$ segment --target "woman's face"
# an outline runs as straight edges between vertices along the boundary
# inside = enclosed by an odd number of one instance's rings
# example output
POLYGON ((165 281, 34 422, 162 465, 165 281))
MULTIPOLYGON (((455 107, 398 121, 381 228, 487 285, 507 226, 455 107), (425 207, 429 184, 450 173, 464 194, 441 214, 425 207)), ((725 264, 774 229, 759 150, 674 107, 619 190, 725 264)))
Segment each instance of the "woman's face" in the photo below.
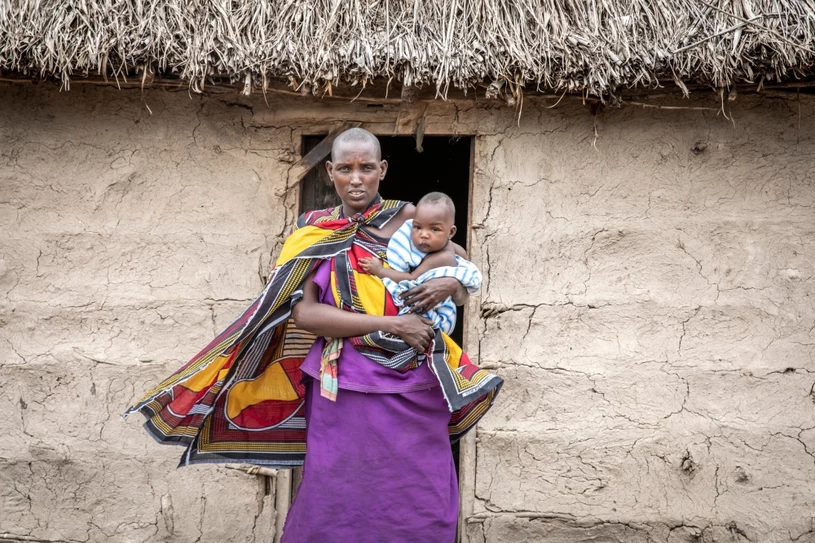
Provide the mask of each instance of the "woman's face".
POLYGON ((344 213, 348 216, 365 210, 378 192, 380 182, 385 176, 387 169, 387 161, 379 159, 375 148, 370 142, 360 141, 345 141, 338 145, 334 151, 333 161, 326 162, 327 171, 343 204, 344 213))

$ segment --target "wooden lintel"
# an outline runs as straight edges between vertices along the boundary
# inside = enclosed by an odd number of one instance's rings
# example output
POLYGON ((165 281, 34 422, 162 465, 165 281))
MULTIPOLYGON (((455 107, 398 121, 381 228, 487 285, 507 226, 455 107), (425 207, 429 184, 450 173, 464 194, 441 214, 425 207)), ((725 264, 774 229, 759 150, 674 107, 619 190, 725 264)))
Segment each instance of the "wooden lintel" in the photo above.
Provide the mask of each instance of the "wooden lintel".
POLYGON ((417 145, 417 150, 421 149, 421 136, 417 133, 421 130, 423 132, 422 121, 429 103, 417 100, 419 93, 415 87, 409 86, 405 86, 402 90, 400 107, 395 126, 395 134, 408 135, 417 134, 417 145))
POLYGON ((418 102, 409 107, 401 108, 397 117, 395 130, 397 134, 406 135, 412 135, 416 133, 419 122, 424 116, 428 106, 427 102, 418 102))
POLYGON ((330 154, 333 143, 337 136, 342 132, 350 128, 358 127, 363 123, 354 121, 355 122, 346 122, 334 129, 310 151, 294 164, 289 173, 289 186, 294 185, 304 178, 313 168, 319 164, 330 154))

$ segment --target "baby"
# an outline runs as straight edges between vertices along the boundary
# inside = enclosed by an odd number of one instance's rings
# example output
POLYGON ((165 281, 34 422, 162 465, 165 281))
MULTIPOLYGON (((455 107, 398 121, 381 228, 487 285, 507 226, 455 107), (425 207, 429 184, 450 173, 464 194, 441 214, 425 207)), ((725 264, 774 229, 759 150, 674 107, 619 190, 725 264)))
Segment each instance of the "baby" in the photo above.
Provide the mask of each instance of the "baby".
MULTIPOLYGON (((456 277, 472 293, 480 287, 481 275, 475 265, 464 259, 464 250, 450 239, 456 234, 454 202, 442 192, 433 192, 424 196, 417 204, 414 219, 408 220, 393 234, 387 249, 388 268, 377 258, 363 258, 359 260, 360 267, 366 272, 381 278, 397 306, 403 306, 399 314, 409 311, 399 298, 402 293, 431 279, 438 277, 456 277)), ((449 335, 455 327, 456 317, 456 308, 452 298, 449 297, 423 315, 433 321, 433 326, 449 335)))

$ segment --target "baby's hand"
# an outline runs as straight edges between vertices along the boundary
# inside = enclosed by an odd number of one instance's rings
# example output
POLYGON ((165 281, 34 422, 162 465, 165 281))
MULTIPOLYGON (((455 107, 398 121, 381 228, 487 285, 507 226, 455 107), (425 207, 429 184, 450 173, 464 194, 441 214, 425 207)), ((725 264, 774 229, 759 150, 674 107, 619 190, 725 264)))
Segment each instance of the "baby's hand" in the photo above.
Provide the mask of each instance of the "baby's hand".
POLYGON ((365 272, 369 274, 378 276, 385 269, 382 263, 379 259, 371 257, 359 259, 359 265, 365 272))

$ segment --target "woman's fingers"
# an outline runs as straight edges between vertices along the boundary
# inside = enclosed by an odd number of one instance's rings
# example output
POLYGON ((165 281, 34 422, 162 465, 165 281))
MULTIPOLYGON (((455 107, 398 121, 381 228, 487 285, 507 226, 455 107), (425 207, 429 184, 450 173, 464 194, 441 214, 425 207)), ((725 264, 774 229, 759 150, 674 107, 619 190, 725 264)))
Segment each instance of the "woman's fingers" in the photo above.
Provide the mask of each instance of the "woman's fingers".
POLYGON ((420 353, 425 352, 435 337, 435 332, 431 325, 433 321, 414 315, 406 316, 400 318, 401 323, 397 335, 410 346, 420 353))
POLYGON ((409 310, 413 313, 423 313, 436 306, 445 298, 444 293, 440 293, 428 290, 424 290, 418 291, 423 287, 421 286, 407 292, 402 298, 406 305, 412 308, 409 310))
POLYGON ((406 303, 410 308, 410 312, 419 314, 427 312, 428 310, 436 305, 430 301, 424 296, 420 294, 409 299, 406 303))
POLYGON ((421 337, 417 339, 417 346, 416 350, 421 353, 421 352, 425 352, 428 348, 434 336, 432 329, 430 332, 425 334, 421 337))
POLYGON ((407 306, 411 307, 411 312, 416 313, 425 312, 429 309, 434 307, 449 296, 453 296, 458 289, 459 282, 453 278, 435 278, 404 293, 400 297, 407 306))
POLYGON ((432 339, 434 332, 422 319, 414 315, 407 315, 400 318, 400 325, 397 334, 400 337, 409 345, 419 352, 425 352, 432 339))
POLYGON ((419 314, 427 312, 431 308, 438 304, 442 298, 437 301, 435 301, 436 296, 424 285, 420 285, 402 294, 401 298, 405 305, 411 308, 408 312, 419 314))
POLYGON ((405 292, 400 295, 400 299, 407 305, 413 303, 413 298, 416 297, 422 288, 422 286, 418 286, 420 287, 415 287, 405 292))
POLYGON ((417 339, 416 344, 414 347, 417 351, 418 352, 422 352, 426 351, 428 343, 425 339, 421 338, 417 339))

